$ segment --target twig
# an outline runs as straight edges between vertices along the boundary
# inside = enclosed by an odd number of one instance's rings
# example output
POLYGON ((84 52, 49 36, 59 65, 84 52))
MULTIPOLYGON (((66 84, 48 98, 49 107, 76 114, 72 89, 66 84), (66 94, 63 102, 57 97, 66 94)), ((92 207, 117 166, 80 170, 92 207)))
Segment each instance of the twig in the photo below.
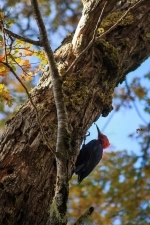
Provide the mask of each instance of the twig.
POLYGON ((102 133, 104 131, 109 124, 113 117, 116 113, 115 109, 109 116, 106 122, 101 130, 102 130, 102 133))
POLYGON ((13 32, 5 28, 4 29, 4 30, 7 35, 15 38, 28 43, 38 46, 41 46, 41 41, 37 41, 24 37, 13 32))
POLYGON ((133 6, 129 7, 129 8, 120 18, 117 22, 106 31, 98 37, 97 36, 97 40, 108 34, 110 32, 119 24, 119 21, 120 23, 123 19, 130 11, 132 9, 142 1, 144 0, 140 0, 140 1, 134 4, 133 6))
POLYGON ((106 5, 107 3, 107 1, 106 1, 103 7, 100 15, 95 28, 94 31, 92 39, 87 46, 79 55, 73 62, 66 72, 65 75, 67 75, 73 67, 80 59, 85 53, 93 44, 94 43, 97 32, 98 27, 101 21, 102 16, 106 5))
MULTIPOLYGON (((147 125, 147 121, 143 118, 135 102, 134 101, 133 99, 132 101, 133 105, 135 109, 135 110, 137 113, 140 119, 147 125)), ((131 92, 126 78, 125 83, 128 93, 129 97, 132 99, 134 98, 131 96, 131 92)))
POLYGON ((94 211, 94 207, 91 207, 82 215, 81 216, 75 223, 74 225, 81 225, 86 221, 87 221, 90 216, 93 212, 94 211))
MULTIPOLYGON (((88 45, 79 55, 74 61, 68 69, 65 74, 65 75, 68 74, 75 64, 80 60, 81 56, 83 56, 87 50, 91 47, 95 40, 96 33, 98 28, 99 23, 100 23, 103 12, 105 7, 107 3, 108 2, 105 2, 104 7, 102 9, 100 16, 96 25, 96 27, 94 31, 94 34, 92 39, 88 45)), ((127 14, 127 13, 143 0, 140 0, 140 1, 136 3, 128 9, 118 21, 111 27, 105 32, 98 37, 97 39, 96 37, 96 40, 103 37, 104 36, 114 29, 119 23, 127 14)))
POLYGON ((56 152, 52 150, 49 144, 49 142, 46 136, 45 135, 45 134, 41 121, 37 108, 32 99, 28 91, 28 90, 22 81, 18 76, 11 66, 7 63, 3 62, 0 63, 2 63, 9 68, 10 72, 12 72, 12 73, 22 86, 24 89, 29 99, 29 100, 31 103, 34 109, 36 114, 36 118, 40 128, 42 135, 43 139, 45 142, 45 143, 47 146, 55 156, 56 154, 56 152))
MULTIPOLYGON (((23 66, 20 65, 10 53, 9 56, 20 69, 21 67, 22 72, 27 76, 28 76, 28 73, 24 70, 23 66)), ((7 61, 6 63, 8 63, 7 61)))

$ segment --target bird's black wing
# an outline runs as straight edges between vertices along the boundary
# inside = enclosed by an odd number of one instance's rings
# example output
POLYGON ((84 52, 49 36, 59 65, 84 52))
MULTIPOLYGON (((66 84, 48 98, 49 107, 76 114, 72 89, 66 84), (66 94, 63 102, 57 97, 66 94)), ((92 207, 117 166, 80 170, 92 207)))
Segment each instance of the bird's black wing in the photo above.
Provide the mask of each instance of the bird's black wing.
POLYGON ((82 146, 82 149, 81 149, 79 154, 77 158, 76 165, 75 163, 76 167, 74 171, 74 173, 78 174, 78 173, 84 166, 88 161, 90 157, 92 149, 93 149, 93 146, 95 146, 95 142, 97 142, 97 140, 93 140, 91 141, 87 144, 82 146))
POLYGON ((92 141, 95 141, 88 146, 88 147, 92 147, 90 151, 90 153, 88 158, 89 159, 85 161, 85 164, 84 162, 81 168, 80 166, 80 171, 79 169, 77 173, 78 175, 78 182, 80 183, 84 178, 88 176, 99 162, 101 160, 103 152, 103 150, 102 146, 99 141, 95 140, 92 141))

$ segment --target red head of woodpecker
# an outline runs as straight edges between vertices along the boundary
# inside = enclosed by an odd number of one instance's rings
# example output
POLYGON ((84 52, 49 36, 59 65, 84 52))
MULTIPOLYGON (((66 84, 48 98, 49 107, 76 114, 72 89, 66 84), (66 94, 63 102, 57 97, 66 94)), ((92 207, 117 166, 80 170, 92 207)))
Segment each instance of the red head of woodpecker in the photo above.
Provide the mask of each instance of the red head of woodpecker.
POLYGON ((105 149, 109 147, 110 145, 109 141, 107 137, 108 136, 106 136, 103 134, 101 132, 98 126, 95 124, 98 132, 98 139, 102 145, 103 149, 105 149))
POLYGON ((107 137, 101 133, 97 125, 96 125, 98 133, 98 138, 97 140, 93 140, 88 143, 83 145, 77 158, 76 164, 75 165, 76 167, 74 171, 78 176, 78 181, 80 184, 82 180, 90 174, 95 167, 100 161, 102 159, 103 149, 106 149, 110 145, 109 141, 107 137))

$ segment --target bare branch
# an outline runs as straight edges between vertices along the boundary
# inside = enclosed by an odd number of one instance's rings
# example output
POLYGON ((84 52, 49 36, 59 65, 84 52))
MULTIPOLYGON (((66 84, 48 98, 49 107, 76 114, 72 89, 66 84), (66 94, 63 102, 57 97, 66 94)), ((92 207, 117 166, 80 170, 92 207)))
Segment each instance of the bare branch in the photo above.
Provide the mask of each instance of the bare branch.
POLYGON ((49 44, 49 43, 45 26, 40 12, 37 0, 31 0, 31 2, 33 9, 35 19, 39 28, 40 34, 40 39, 43 47, 47 56, 51 78, 53 89, 54 98, 56 107, 58 124, 57 137, 56 148, 56 152, 60 154, 61 156, 59 159, 57 156, 57 177, 55 195, 52 206, 51 216, 53 216, 53 224, 58 224, 58 222, 62 221, 66 223, 67 219, 66 215, 67 209, 68 184, 68 156, 69 144, 70 138, 68 128, 68 119, 66 109, 64 102, 64 100, 62 88, 62 83, 57 69, 52 50, 49 44))
POLYGON ((94 211, 94 207, 91 207, 82 215, 81 216, 76 222, 74 225, 81 225, 85 222, 89 220, 89 218, 93 212, 94 211))
POLYGON ((128 95, 132 100, 133 105, 137 114, 139 117, 143 122, 143 123, 147 125, 148 123, 141 114, 134 100, 133 99, 132 94, 131 96, 131 91, 128 84, 127 80, 126 78, 125 83, 127 89, 128 95))
POLYGON ((40 39, 43 47, 46 53, 48 60, 50 73, 52 80, 53 90, 56 107, 57 111, 58 127, 57 143, 56 147, 56 151, 59 152, 62 147, 62 143, 60 139, 61 139, 64 137, 66 137, 66 130, 68 129, 67 122, 67 115, 65 106, 64 101, 62 89, 62 84, 59 75, 56 65, 51 47, 50 47, 48 39, 46 30, 38 5, 37 0, 31 0, 31 3, 33 7, 34 15, 38 25, 40 33, 40 39), (65 136, 64 134, 65 132, 65 136))
POLYGON ((28 43, 38 46, 41 46, 41 41, 37 41, 24 37, 22 37, 22 36, 15 33, 5 28, 4 29, 4 30, 7 35, 15 38, 28 43))

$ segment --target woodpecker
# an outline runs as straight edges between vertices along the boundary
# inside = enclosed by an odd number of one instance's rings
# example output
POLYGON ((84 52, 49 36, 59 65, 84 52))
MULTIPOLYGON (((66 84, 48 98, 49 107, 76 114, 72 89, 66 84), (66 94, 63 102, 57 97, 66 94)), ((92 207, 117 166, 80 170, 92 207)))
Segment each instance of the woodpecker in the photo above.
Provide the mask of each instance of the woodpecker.
POLYGON ((98 139, 96 140, 92 140, 88 143, 83 145, 77 158, 76 165, 75 163, 76 169, 75 167, 74 173, 78 175, 78 184, 80 184, 83 179, 89 175, 102 158, 103 153, 103 149, 105 149, 109 147, 110 145, 108 138, 103 134, 100 131, 100 130, 97 125, 96 126, 98 133, 98 139))

